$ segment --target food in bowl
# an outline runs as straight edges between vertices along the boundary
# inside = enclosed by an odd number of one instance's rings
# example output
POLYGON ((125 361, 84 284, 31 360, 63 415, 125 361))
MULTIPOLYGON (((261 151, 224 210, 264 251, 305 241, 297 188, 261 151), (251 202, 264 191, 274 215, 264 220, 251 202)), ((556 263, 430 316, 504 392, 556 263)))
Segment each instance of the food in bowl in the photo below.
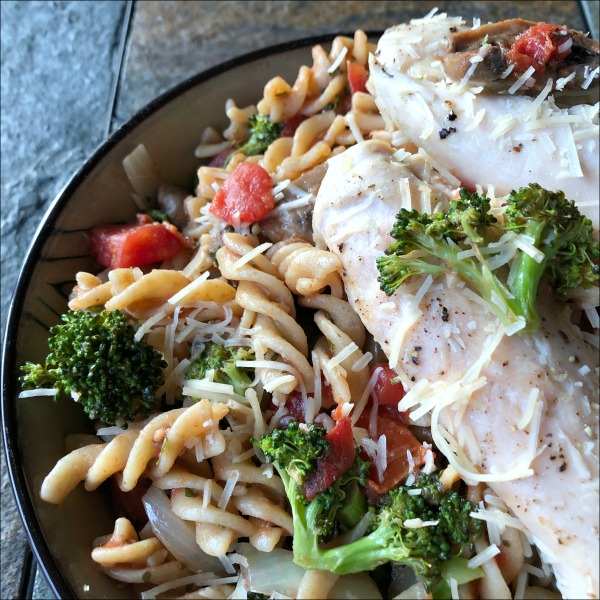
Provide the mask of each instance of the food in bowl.
POLYGON ((141 144, 123 162, 139 212, 136 224, 99 223, 88 234, 99 272, 78 272, 63 322, 51 329, 47 362, 24 364, 22 396, 71 396, 95 422, 95 437, 69 436, 67 453, 44 479, 40 493, 45 502, 60 505, 81 482, 90 493, 109 480, 118 512, 113 531, 91 542, 91 558, 109 577, 135 586, 143 598, 182 597, 526 597, 597 597, 598 393, 598 210, 587 186, 598 179, 597 105, 573 104, 573 81, 590 93, 598 90, 598 47, 566 30, 532 24, 501 40, 508 48, 509 89, 479 79, 478 67, 499 43, 489 26, 466 55, 469 65, 459 79, 443 57, 449 35, 480 35, 461 19, 432 13, 386 32, 375 47, 362 31, 312 49, 313 66, 302 66, 293 85, 278 76, 268 82, 257 105, 226 104, 227 129, 206 129, 195 154, 202 162, 193 194, 161 180, 160 168, 141 144), (538 155, 540 147, 562 169, 549 174, 538 155), (573 139, 564 152, 554 134, 573 139), (528 166, 519 174, 511 165, 516 157, 528 166), (510 58, 530 38, 519 62, 510 58), (498 169, 479 170, 486 160, 498 169), (475 152, 485 142, 486 156, 475 152))

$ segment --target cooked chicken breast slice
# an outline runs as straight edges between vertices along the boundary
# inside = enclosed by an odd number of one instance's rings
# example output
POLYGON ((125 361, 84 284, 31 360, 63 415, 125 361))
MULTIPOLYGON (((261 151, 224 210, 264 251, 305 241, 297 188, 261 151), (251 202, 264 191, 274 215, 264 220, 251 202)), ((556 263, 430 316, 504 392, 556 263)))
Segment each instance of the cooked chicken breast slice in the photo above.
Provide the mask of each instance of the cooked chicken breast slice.
MULTIPOLYGON (((385 32, 380 40, 376 54, 371 56, 369 86, 379 109, 390 128, 397 129, 401 137, 426 151, 465 186, 493 186, 498 196, 506 195, 512 190, 535 182, 549 189, 564 191, 593 222, 595 229, 599 228, 599 175, 600 153, 598 106, 582 104, 566 109, 557 108, 551 98, 518 96, 507 94, 488 93, 480 87, 464 86, 434 77, 422 64, 426 57, 435 64, 435 55, 424 55, 419 59, 405 57, 406 50, 398 50, 398 32, 385 32)), ((426 52, 427 48, 418 48, 417 52, 426 52)))
MULTIPOLYGON (((392 241, 389 233, 399 208, 409 204, 422 211, 424 204, 449 201, 452 188, 439 177, 432 181, 422 157, 412 156, 398 161, 388 145, 373 140, 353 147, 331 160, 317 197, 313 222, 316 237, 342 259, 344 284, 350 302, 376 341, 381 345, 409 392, 404 399, 431 399, 433 419, 458 441, 454 450, 462 457, 458 468, 470 463, 469 476, 486 481, 520 520, 554 570, 561 593, 567 598, 593 598, 598 596, 598 529, 599 523, 598 462, 598 354, 570 322, 568 308, 554 302, 548 293, 542 306, 543 328, 533 336, 502 335, 495 317, 465 295, 458 281, 439 280, 426 290, 417 308, 415 301, 421 282, 407 283, 389 298, 379 289, 376 259, 392 241)), ((448 456, 452 449, 445 439, 448 456)))

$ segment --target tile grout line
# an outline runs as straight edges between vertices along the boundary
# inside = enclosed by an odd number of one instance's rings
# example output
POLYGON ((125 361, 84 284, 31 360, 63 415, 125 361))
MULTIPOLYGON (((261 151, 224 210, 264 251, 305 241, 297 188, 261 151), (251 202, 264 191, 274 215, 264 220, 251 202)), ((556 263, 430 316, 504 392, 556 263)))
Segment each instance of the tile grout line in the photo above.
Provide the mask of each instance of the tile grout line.
POLYGON ((127 43, 131 29, 132 19, 134 10, 135 0, 127 0, 121 33, 119 53, 119 62, 112 88, 109 108, 104 130, 104 138, 108 137, 113 132, 113 123, 120 90, 121 77, 123 72, 126 58, 127 43))

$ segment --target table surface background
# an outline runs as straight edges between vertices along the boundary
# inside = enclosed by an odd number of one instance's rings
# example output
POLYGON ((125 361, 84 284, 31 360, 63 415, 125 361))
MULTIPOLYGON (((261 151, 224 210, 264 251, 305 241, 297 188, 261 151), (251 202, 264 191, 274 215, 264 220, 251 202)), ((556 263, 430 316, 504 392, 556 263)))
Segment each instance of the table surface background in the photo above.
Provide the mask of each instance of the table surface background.
MULTIPOLYGON (((489 1, 376 1, 265 1, 193 2, 186 1, 20 2, 1 1, 1 199, 1 301, 3 333, 9 304, 24 257, 37 227, 52 200, 84 160, 111 133, 157 95, 187 77, 236 56, 267 46, 324 33, 351 32, 357 29, 376 31, 427 13, 434 6, 442 12, 493 21, 516 16, 567 24, 598 36, 598 1, 533 1, 525 2, 489 1)), ((1 455, 1 598, 53 598, 33 560, 10 487, 4 451, 1 455)))

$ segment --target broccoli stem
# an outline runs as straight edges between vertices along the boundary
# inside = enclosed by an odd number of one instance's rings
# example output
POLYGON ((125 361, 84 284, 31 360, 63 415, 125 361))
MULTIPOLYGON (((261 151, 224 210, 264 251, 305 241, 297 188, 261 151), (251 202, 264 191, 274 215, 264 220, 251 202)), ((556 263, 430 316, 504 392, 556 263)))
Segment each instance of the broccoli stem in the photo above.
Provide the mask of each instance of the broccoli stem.
POLYGON ((397 528, 391 520, 388 524, 381 524, 370 534, 355 541, 350 545, 326 548, 318 548, 314 534, 308 533, 308 537, 301 535, 300 539, 296 540, 296 530, 294 537, 294 561, 305 569, 318 569, 325 570, 341 575, 370 571, 381 565, 391 561, 399 562, 418 569, 422 561, 411 559, 409 550, 398 546, 397 540, 398 536, 397 528))
POLYGON ((478 261, 459 258, 455 247, 443 239, 437 239, 430 235, 419 235, 418 240, 420 247, 432 256, 442 261, 446 267, 429 263, 419 259, 412 259, 394 255, 382 258, 385 263, 383 268, 391 272, 393 265, 397 265, 397 270, 409 271, 398 279, 396 287, 406 278, 414 274, 430 274, 434 276, 445 273, 449 270, 455 272, 487 301, 494 313, 505 327, 509 327, 523 318, 524 314, 521 303, 511 298, 511 292, 501 283, 488 266, 486 261, 479 251, 476 243, 472 246, 477 255, 478 261))
MULTIPOLYGON (((526 318, 527 325, 521 332, 533 331, 539 328, 540 322, 537 305, 537 296, 539 284, 546 269, 548 259, 548 255, 539 263, 525 252, 520 252, 517 261, 513 279, 510 283, 510 290, 513 295, 522 315, 526 318)), ((534 239, 535 246, 539 248, 542 236, 547 228, 546 223, 542 221, 535 221, 529 220, 524 233, 534 239)))
POLYGON ((250 387, 252 380, 248 375, 236 367, 234 360, 229 362, 225 363, 222 370, 231 380, 235 393, 244 396, 246 388, 250 387))
POLYGON ((358 485, 355 481, 350 487, 348 491, 342 507, 338 510, 336 516, 339 521, 345 530, 349 530, 356 526, 368 510, 366 498, 360 490, 358 485))

